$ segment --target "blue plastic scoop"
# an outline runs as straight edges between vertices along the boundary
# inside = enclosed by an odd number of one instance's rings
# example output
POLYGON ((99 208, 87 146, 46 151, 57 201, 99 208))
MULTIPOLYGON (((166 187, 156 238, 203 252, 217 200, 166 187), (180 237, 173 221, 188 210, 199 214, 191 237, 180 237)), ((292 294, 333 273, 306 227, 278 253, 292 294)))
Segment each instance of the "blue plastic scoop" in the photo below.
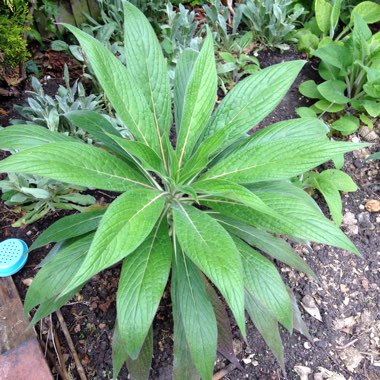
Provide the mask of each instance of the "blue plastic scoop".
POLYGON ((23 267, 27 260, 28 256, 28 248, 25 242, 19 239, 8 239, 0 243, 0 277, 4 277, 12 275, 19 271, 23 267))

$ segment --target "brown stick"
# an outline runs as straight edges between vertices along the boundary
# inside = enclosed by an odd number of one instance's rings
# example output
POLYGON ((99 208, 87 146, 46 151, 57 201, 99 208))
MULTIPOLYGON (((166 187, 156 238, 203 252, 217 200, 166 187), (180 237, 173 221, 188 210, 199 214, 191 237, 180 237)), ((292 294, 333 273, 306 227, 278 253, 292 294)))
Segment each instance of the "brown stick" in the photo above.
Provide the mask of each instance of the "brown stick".
POLYGON ((60 342, 57 334, 54 334, 54 339, 57 350, 57 353, 59 357, 59 362, 62 372, 62 373, 64 376, 61 375, 62 378, 63 376, 63 380, 70 380, 70 378, 66 368, 65 365, 63 356, 60 342))
POLYGON ((77 369, 79 376, 81 380, 87 380, 84 369, 81 363, 72 340, 66 324, 60 310, 57 310, 56 313, 67 342, 72 355, 76 364, 77 369))
POLYGON ((223 378, 223 377, 227 375, 231 372, 236 368, 234 364, 230 364, 226 366, 226 367, 214 374, 212 380, 219 380, 223 378))
MULTIPOLYGON (((66 380, 62 371, 59 365, 56 360, 54 355, 51 353, 49 349, 47 349, 45 353, 45 355, 52 365, 58 374, 61 378, 66 380)), ((40 345, 42 349, 45 349, 46 343, 41 337, 40 341, 40 345)))

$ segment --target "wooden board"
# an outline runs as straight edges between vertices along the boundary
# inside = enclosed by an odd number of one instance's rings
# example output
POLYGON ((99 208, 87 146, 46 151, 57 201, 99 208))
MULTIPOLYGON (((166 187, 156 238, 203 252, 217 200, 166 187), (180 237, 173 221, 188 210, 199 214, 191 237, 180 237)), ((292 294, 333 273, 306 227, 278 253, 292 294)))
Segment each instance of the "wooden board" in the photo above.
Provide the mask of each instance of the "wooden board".
POLYGON ((16 347, 23 342, 35 337, 35 333, 33 329, 27 329, 29 322, 24 316, 23 310, 23 306, 16 288, 11 277, 0 278, 0 354, 1 354, 16 347))

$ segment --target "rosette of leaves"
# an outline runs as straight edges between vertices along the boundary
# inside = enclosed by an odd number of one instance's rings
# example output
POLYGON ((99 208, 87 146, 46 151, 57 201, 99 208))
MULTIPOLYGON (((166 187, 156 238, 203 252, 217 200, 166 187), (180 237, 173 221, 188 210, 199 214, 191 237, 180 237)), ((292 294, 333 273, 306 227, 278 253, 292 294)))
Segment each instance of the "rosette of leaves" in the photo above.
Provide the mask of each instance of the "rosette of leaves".
POLYGON ((87 189, 85 187, 72 185, 69 186, 61 182, 33 175, 9 173, 6 179, 0 181, 0 189, 2 193, 2 199, 7 206, 13 207, 15 212, 22 214, 22 217, 12 224, 13 228, 33 223, 42 218, 51 212, 58 210, 71 210, 84 211, 85 206, 89 206, 94 204, 96 200, 93 196, 86 194, 80 192, 87 189))
MULTIPOLYGON (((132 378, 148 379, 153 347, 152 323, 169 277, 174 323, 174 356, 173 375, 175 379, 211 379, 217 348, 233 361, 230 325, 224 309, 228 306, 242 334, 246 336, 245 309, 283 367, 284 361, 278 323, 290 331, 294 328, 306 332, 293 299, 272 262, 264 255, 269 255, 311 275, 312 271, 287 243, 273 234, 287 235, 299 239, 329 244, 358 254, 357 249, 335 224, 325 218, 313 199, 288 180, 340 154, 366 145, 331 141, 326 137, 324 125, 317 119, 295 119, 274 124, 248 137, 246 133, 274 109, 290 87, 303 65, 304 61, 294 61, 272 66, 246 78, 236 85, 215 110, 217 79, 212 37, 208 34, 199 53, 185 49, 176 68, 174 105, 175 139, 169 140, 172 122, 170 89, 166 63, 154 31, 143 14, 130 3, 125 3, 125 27, 126 67, 94 38, 74 27, 67 25, 77 38, 109 100, 134 137, 131 141, 104 132, 107 148, 102 149, 79 142, 53 142, 59 134, 43 129, 44 141, 23 135, 13 140, 21 151, 0 162, 0 171, 32 173, 68 183, 121 193, 106 209, 65 217, 48 228, 35 242, 31 249, 56 241, 60 246, 34 279, 25 301, 26 312, 39 305, 33 323, 63 305, 88 281, 99 272, 122 261, 122 267, 117 295, 117 317, 113 341, 114 378, 125 361, 132 378), (225 301, 220 300, 216 288, 225 301)), ((90 127, 96 129, 96 119, 90 127)), ((98 136, 103 132, 99 125, 98 136)))

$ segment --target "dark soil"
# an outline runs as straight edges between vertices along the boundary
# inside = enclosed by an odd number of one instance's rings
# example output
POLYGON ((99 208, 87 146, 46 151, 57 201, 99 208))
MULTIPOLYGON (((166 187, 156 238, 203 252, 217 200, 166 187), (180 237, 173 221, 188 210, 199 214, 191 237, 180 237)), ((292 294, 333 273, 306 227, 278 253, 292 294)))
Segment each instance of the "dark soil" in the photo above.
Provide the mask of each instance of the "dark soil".
MULTIPOLYGON (((360 258, 334 248, 313 244, 311 252, 299 246, 295 246, 319 277, 318 282, 283 265, 279 265, 281 273, 300 301, 306 296, 311 296, 315 301, 321 315, 322 322, 311 316, 300 306, 301 311, 313 338, 312 344, 296 332, 292 336, 283 331, 287 379, 299 379, 299 371, 310 371, 310 379, 352 380, 380 379, 379 345, 380 341, 379 304, 380 213, 370 213, 363 207, 369 199, 379 200, 380 196, 375 184, 379 181, 379 169, 376 163, 363 160, 368 151, 348 155, 344 170, 352 176, 360 188, 357 192, 343 195, 345 220, 343 227, 362 253, 360 258)), ((111 342, 116 313, 115 302, 120 266, 115 266, 94 277, 68 305, 61 309, 88 379, 112 379, 111 342)), ((274 357, 249 321, 246 345, 234 325, 234 344, 236 353, 245 371, 233 370, 224 379, 285 379, 274 357)), ((169 291, 166 290, 154 323, 155 344, 151 375, 152 380, 167 380, 171 379, 172 357, 172 324, 169 291)), ((0 202, 0 240, 14 236, 23 239, 29 244, 49 225, 64 214, 56 213, 32 225, 17 229, 10 227, 17 216, 0 202)), ((317 79, 312 63, 307 63, 297 81, 277 109, 261 123, 261 127, 276 121, 295 117, 294 108, 307 104, 307 100, 301 97, 297 90, 299 83, 307 79, 317 79)), ((55 315, 51 319, 47 318, 37 326, 42 342, 50 341, 46 348, 54 354, 51 337, 56 335, 62 346, 62 359, 72 378, 79 379, 78 374, 55 315)), ((27 289, 28 280, 33 278, 38 270, 36 266, 47 253, 50 247, 31 252, 28 264, 13 278, 23 299, 27 289)), ((263 67, 286 60, 303 57, 291 51, 282 53, 260 52, 259 60, 263 67)), ((12 113, 12 101, 20 103, 23 99, 7 100, 0 103, 0 108, 11 112, 0 119, 1 125, 7 125, 12 113)), ((228 366, 228 361, 218 356, 216 371, 228 366)), ((128 375, 124 366, 118 379, 127 379, 128 375)), ((324 210, 324 203, 318 200, 324 210)))

